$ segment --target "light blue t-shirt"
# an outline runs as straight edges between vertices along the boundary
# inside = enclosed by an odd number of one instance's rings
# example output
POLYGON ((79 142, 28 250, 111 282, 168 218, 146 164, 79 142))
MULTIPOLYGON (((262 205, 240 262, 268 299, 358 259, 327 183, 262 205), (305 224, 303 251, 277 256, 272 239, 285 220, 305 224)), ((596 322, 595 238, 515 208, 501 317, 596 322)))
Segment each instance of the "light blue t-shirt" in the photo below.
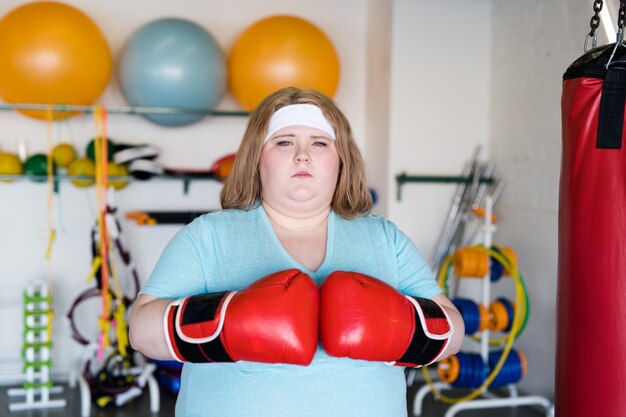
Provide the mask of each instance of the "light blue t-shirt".
MULTIPOLYGON (((291 257, 281 244, 271 225, 263 207, 259 206, 249 211, 227 210, 203 215, 182 229, 167 245, 146 285, 140 292, 160 298, 179 298, 188 295, 242 289, 258 279, 276 271, 297 268, 310 275, 319 286, 328 274, 336 270, 355 271, 379 278, 406 294, 430 298, 441 292, 424 260, 411 240, 391 222, 379 216, 367 216, 354 220, 345 220, 333 212, 329 214, 326 253, 324 261, 317 271, 310 271, 291 257)), ((403 368, 382 363, 330 357, 319 347, 310 366, 245 362, 230 363, 184 364, 180 389, 176 407, 176 417, 216 416, 257 417, 331 416, 346 417, 403 417, 407 416, 406 389, 403 368)))

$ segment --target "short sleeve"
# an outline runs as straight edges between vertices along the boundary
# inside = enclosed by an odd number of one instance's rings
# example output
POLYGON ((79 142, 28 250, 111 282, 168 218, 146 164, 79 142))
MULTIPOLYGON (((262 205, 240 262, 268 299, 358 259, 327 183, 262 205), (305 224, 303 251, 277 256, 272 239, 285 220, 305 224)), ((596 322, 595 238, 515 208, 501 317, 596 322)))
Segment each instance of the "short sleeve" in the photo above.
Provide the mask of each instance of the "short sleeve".
POLYGON ((435 280, 430 268, 415 245, 409 237, 400 230, 392 223, 396 253, 398 272, 398 290, 405 294, 426 298, 431 298, 442 292, 435 280))
POLYGON ((174 236, 166 246, 146 284, 139 294, 147 294, 159 298, 178 298, 207 292, 205 276, 201 259, 198 248, 193 238, 190 227, 186 226, 174 236))

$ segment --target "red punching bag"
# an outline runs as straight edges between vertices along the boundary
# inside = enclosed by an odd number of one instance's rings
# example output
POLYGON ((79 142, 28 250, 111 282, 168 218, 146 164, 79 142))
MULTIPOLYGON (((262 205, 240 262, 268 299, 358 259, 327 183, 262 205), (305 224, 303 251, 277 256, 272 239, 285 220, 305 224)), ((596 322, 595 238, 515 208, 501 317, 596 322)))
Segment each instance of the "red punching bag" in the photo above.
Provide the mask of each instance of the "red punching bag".
POLYGON ((558 268, 556 382, 555 409, 557 417, 626 417, 626 286, 626 136, 624 120, 626 91, 626 47, 613 44, 592 49, 570 65, 563 77, 562 106, 562 157, 559 204, 559 235, 558 268))

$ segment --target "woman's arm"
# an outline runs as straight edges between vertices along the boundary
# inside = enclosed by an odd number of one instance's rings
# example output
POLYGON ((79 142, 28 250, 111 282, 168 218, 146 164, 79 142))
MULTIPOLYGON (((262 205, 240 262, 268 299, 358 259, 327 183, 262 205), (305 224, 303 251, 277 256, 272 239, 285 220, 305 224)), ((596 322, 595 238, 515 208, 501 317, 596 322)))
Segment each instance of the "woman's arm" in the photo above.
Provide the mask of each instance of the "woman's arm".
POLYGON ((160 360, 174 360, 173 356, 170 353, 166 341, 163 321, 166 308, 172 300, 158 298, 145 294, 140 295, 132 306, 130 311, 129 330, 129 337, 131 346, 138 351, 150 358, 160 360))
POLYGON ((450 341, 439 359, 440 360, 457 353, 460 349, 464 339, 465 329, 464 323, 462 318, 456 307, 454 305, 444 294, 439 294, 431 298, 443 307, 448 315, 453 326, 454 331, 450 341))

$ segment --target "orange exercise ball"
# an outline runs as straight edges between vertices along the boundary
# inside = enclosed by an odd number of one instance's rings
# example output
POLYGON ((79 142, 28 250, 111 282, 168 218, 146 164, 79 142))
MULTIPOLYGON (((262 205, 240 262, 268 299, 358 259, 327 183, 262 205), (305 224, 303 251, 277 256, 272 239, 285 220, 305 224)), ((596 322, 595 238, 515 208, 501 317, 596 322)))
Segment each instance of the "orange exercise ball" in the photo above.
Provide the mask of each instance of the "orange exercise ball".
MULTIPOLYGON (((43 1, 26 4, 11 11, 0 20, 0 95, 6 103, 61 104, 76 105, 91 105, 102 93, 110 79, 112 60, 110 49, 101 31, 89 17, 79 10, 71 6, 56 2, 43 1)), ((46 118, 46 111, 21 111, 26 115, 42 119, 46 118)), ((54 112, 53 119, 63 119, 76 114, 68 112, 54 112)))
POLYGON ((340 75, 339 59, 333 45, 329 39, 317 26, 306 20, 293 16, 279 15, 263 19, 255 23, 241 34, 230 51, 228 62, 229 78, 229 86, 232 93, 244 109, 252 110, 269 94, 281 88, 293 86, 305 89, 316 89, 330 97, 336 92, 340 75))

